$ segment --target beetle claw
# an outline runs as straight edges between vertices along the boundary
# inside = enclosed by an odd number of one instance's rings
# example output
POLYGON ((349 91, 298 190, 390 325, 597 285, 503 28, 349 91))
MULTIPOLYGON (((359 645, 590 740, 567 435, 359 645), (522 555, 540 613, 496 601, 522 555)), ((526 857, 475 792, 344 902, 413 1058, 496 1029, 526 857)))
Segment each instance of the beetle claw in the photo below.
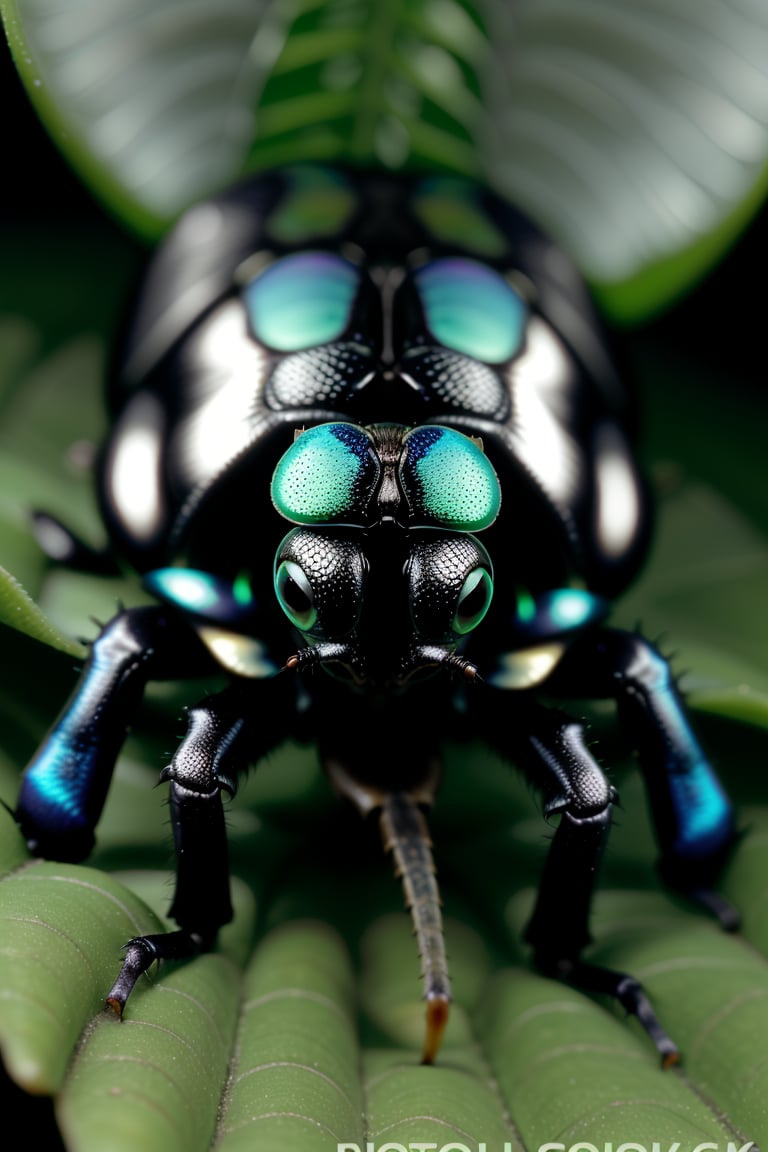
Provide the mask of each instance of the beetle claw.
POLYGON ((118 1018, 122 1019, 126 1002, 141 975, 147 971, 153 962, 159 958, 157 950, 146 936, 131 939, 126 946, 123 964, 117 979, 105 1000, 106 1005, 114 1011, 118 1018))
POLYGON ((434 1063, 440 1049, 448 1020, 450 1007, 450 998, 444 994, 438 994, 427 997, 426 1030, 421 1062, 424 1065, 430 1065, 434 1063))

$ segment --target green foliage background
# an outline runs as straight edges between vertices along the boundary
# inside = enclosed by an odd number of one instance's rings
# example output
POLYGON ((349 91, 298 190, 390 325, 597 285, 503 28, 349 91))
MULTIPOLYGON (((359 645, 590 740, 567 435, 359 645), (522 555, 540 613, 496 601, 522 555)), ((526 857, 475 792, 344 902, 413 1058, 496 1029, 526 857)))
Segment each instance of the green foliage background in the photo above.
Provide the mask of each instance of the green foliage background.
MULTIPOLYGON (((681 1069, 662 1073, 643 1033, 614 1008, 532 974, 520 939, 548 841, 535 796, 515 774, 482 749, 446 749, 446 779, 432 821, 456 1000, 442 1057, 434 1069, 418 1066, 423 1020, 415 943, 377 834, 331 795, 311 749, 291 745, 255 772, 229 810, 237 915, 215 955, 163 971, 136 990, 122 1025, 101 1009, 127 937, 162 924, 170 893, 171 854, 163 794, 152 787, 183 727, 182 708, 200 695, 200 685, 153 688, 121 760, 93 859, 77 868, 30 860, 7 811, 0 814, 0 1047, 6 1071, 5 1102, 33 1147, 104 1152, 128 1149, 334 1151, 338 1141, 428 1141, 535 1150, 542 1142, 678 1141, 683 1152, 701 1143, 768 1138, 768 886, 768 798, 763 780, 768 722, 768 498, 759 297, 750 297, 744 272, 758 264, 766 230, 757 224, 711 284, 664 319, 616 337, 637 380, 644 417, 644 451, 659 493, 660 517, 655 552, 641 581, 617 609, 617 620, 642 627, 675 653, 704 740, 739 806, 745 835, 722 884, 744 915, 744 933, 731 937, 658 888, 643 789, 617 738, 610 713, 583 706, 601 757, 620 786, 622 803, 596 904, 593 958, 640 976, 685 1056, 681 1069)), ((3 619, 0 676, 0 800, 12 807, 19 773, 73 685, 79 636, 94 636, 93 622, 140 596, 132 580, 103 582, 47 568, 29 531, 29 509, 45 507, 98 543, 88 461, 105 423, 99 394, 108 338, 146 248, 73 187, 14 91, 14 109, 46 165, 14 200, 0 227, 0 562, 34 597, 29 603, 10 580, 0 594, 3 619)))

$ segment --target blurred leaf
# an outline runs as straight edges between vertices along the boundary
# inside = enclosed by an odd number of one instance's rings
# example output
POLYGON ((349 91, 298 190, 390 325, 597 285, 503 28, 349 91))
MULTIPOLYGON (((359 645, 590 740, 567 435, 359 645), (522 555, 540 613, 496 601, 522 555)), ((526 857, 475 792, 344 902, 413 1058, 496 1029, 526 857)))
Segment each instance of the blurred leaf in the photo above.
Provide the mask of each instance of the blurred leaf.
POLYGON ((65 10, 53 0, 4 0, 0 8, 17 66, 48 131, 87 183, 124 220, 142 233, 156 235, 181 208, 237 174, 254 133, 254 112, 261 87, 280 48, 290 10, 273 0, 221 0, 215 6, 196 0, 130 0, 106 4, 98 0, 71 0, 65 10))
POLYGON ((69 0, 65 12, 56 0, 1 0, 0 8, 18 69, 48 130, 81 175, 119 218, 146 235, 156 236, 189 204, 229 183, 248 168, 314 159, 438 167, 482 176, 528 211, 572 253, 614 319, 632 322, 666 306, 715 264, 761 203, 768 187, 768 11, 763 4, 645 0, 618 7, 609 0, 426 0, 395 5, 386 0, 231 0, 212 6, 199 0, 69 0))
POLYGON ((693 706, 768 727, 768 673, 765 666, 765 654, 768 650, 768 617, 756 607, 763 602, 768 588, 768 540, 712 487, 690 483, 664 498, 651 561, 633 588, 622 599, 615 619, 631 629, 639 624, 645 633, 660 638, 662 647, 673 645, 674 666, 682 676, 682 684, 693 706))
POLYGON ((482 111, 479 93, 482 70, 488 61, 489 43, 482 22, 482 5, 469 0, 419 0, 406 4, 389 4, 379 0, 305 0, 291 25, 289 35, 261 96, 248 166, 261 169, 298 159, 339 159, 397 169, 406 163, 475 173, 478 163, 472 140, 482 111))
POLYGON ((718 0, 636 0, 630 5, 617 5, 610 0, 524 0, 516 4, 491 0, 484 6, 494 57, 486 72, 484 134, 479 147, 493 184, 542 222, 572 255, 593 286, 606 312, 616 321, 633 321, 663 309, 713 266, 763 201, 768 185, 768 8, 760 3, 721 4, 718 0))

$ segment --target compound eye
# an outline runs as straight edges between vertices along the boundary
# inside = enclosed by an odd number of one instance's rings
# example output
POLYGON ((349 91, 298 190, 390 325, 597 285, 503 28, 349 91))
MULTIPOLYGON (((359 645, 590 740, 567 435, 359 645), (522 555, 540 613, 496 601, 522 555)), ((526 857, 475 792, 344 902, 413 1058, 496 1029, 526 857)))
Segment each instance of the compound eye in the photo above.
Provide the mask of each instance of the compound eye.
POLYGON ((407 499, 412 522, 424 526, 433 526, 463 532, 479 531, 491 525, 497 517, 501 501, 499 482, 492 465, 476 442, 455 430, 436 425, 426 425, 415 428, 407 434, 399 469, 399 478, 407 499))
POLYGON ((457 605, 452 624, 453 630, 460 635, 464 635, 474 630, 486 615, 492 599, 493 591, 493 582, 490 572, 484 568, 477 568, 466 577, 458 597, 457 605))
POLYGON ((493 594, 492 565, 487 552, 473 536, 425 530, 412 535, 410 555, 406 567, 411 615, 417 635, 423 640, 439 643, 454 643, 478 626, 488 611, 493 594))
POLYGON ((275 563, 274 585, 279 604, 291 623, 300 631, 323 639, 334 640, 347 635, 357 624, 361 612, 367 572, 367 562, 359 544, 350 534, 307 528, 297 528, 287 535, 278 550, 275 563))
POLYGON ((312 427, 301 433, 279 461, 272 478, 271 497, 278 512, 287 519, 299 524, 364 524, 368 514, 368 506, 379 477, 380 468, 372 446, 371 436, 362 428, 348 423, 335 422, 312 427))
POLYGON ((293 561, 284 561, 278 566, 275 576, 275 588, 280 606, 293 625, 301 631, 310 631, 317 620, 317 612, 314 601, 314 594, 309 580, 299 565, 293 561))

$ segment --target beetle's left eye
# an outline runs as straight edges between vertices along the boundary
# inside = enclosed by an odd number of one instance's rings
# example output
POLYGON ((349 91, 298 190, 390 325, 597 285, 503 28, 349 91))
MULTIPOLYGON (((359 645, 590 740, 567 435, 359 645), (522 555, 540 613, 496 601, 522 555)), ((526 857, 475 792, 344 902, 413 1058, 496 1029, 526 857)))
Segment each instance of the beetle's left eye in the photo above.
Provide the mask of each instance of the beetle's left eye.
POLYGON ((293 352, 322 345, 341 338, 347 329, 361 282, 361 271, 348 261, 333 253, 318 251, 297 253, 281 259, 270 265, 243 288, 243 298, 253 334, 259 341, 280 352, 293 352))
POLYGON ((453 618, 453 630, 462 635, 466 634, 474 629, 482 620, 486 614, 490 605, 493 593, 493 582, 489 571, 484 568, 477 568, 467 576, 458 597, 456 611, 453 618))
POLYGON ((296 628, 302 631, 310 631, 317 619, 317 612, 314 602, 314 595, 309 580, 298 564, 290 560, 280 563, 275 576, 275 589, 281 607, 296 628))
POLYGON ((338 639, 349 634, 359 620, 364 596, 367 563, 360 545, 352 536, 340 531, 300 528, 289 533, 282 542, 276 556, 274 586, 280 606, 293 625, 301 631, 328 640, 338 639))

